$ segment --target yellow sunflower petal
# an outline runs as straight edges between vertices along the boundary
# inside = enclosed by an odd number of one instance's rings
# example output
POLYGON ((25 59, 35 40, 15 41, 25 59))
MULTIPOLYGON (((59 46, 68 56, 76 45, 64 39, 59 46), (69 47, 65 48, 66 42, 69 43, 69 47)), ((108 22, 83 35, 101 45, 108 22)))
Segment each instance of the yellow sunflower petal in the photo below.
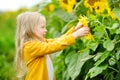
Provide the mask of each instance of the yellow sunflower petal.
POLYGON ((69 13, 71 13, 73 10, 74 5, 76 4, 76 0, 59 0, 60 5, 62 8, 63 9, 67 11, 69 13))
MULTIPOLYGON (((83 16, 85 17, 81 16, 80 15, 79 21, 82 25, 83 24, 84 27, 88 27, 88 26, 89 20, 88 22, 87 17, 83 16)), ((86 36, 84 37, 88 40, 94 40, 94 38, 92 34, 90 33, 86 36)))
POLYGON ((92 34, 90 33, 86 36, 84 37, 88 40, 94 40, 94 38, 92 34))

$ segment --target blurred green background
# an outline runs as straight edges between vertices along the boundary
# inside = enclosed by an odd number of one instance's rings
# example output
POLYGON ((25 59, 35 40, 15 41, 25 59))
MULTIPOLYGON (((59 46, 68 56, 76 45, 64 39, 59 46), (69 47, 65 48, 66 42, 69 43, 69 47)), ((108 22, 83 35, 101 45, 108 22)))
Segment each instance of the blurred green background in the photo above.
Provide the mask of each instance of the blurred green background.
MULTIPOLYGON (((39 2, 32 6, 28 8, 23 6, 16 10, 6 10, 0 11, 0 80, 16 80, 16 72, 14 63, 15 49, 15 35, 16 25, 16 21, 17 15, 23 12, 28 11, 35 11, 40 12, 44 15, 45 15, 47 22, 47 29, 50 29, 47 34, 46 37, 48 38, 52 37, 52 38, 60 35, 61 30, 61 26, 65 25, 65 22, 61 21, 59 21, 58 16, 57 18, 53 11, 54 10, 54 6, 52 5, 51 4, 50 0, 42 1, 40 0, 40 2, 39 1, 36 2, 39 2), (50 19, 53 18, 52 20, 50 19), (56 22, 53 21, 55 20, 56 22), (60 25, 59 27, 57 26, 60 25), (55 34, 52 33, 54 32, 55 34)), ((56 5, 56 1, 54 1, 55 3, 56 5)))
MULTIPOLYGON (((49 3, 43 2, 37 3, 33 6, 28 8, 24 7, 21 8, 15 11, 0 11, 0 80, 16 80, 16 73, 14 64, 15 48, 15 39, 16 19, 17 15, 22 12, 29 11, 36 11, 42 13, 46 18, 47 22, 46 26, 48 30, 47 35, 46 33, 46 38, 54 38, 59 36, 63 34, 67 30, 74 25, 75 25, 78 20, 79 15, 84 15, 90 18, 91 22, 90 23, 91 31, 93 31, 93 36, 95 37, 95 41, 85 41, 84 39, 80 39, 76 41, 76 44, 62 51, 52 55, 54 59, 53 63, 54 65, 57 80, 73 80, 71 79, 80 80, 84 80, 85 78, 89 80, 116 80, 120 79, 120 51, 120 22, 120 0, 108 0, 110 4, 109 4, 112 10, 115 14, 117 17, 116 19, 112 19, 108 13, 104 13, 104 15, 96 14, 95 13, 95 12, 88 14, 87 12, 89 9, 85 7, 82 3, 85 1, 90 1, 87 3, 90 3, 93 1, 89 0, 70 0, 72 1, 76 1, 76 5, 75 3, 72 8, 75 11, 71 12, 68 7, 66 9, 61 9, 59 3, 65 8, 65 4, 64 7, 61 2, 66 3, 66 5, 69 5, 69 0, 51 0, 53 1, 49 3), (111 45, 109 42, 113 43, 112 48, 110 47, 111 45), (79 62, 82 58, 84 60, 79 63, 79 62), (104 28, 106 31, 105 33, 103 30, 104 28), (101 64, 96 66, 95 65, 95 64, 101 64), (117 60, 115 57, 117 54, 117 60), (75 57, 80 56, 77 58, 75 57), (79 61, 78 62, 78 63, 75 62, 79 61), (107 34, 107 39, 106 37, 107 34), (87 46, 88 48, 85 47, 87 46), (108 55, 103 55, 106 54, 108 55)), ((105 1, 103 0, 94 0, 97 1, 105 1)), ((99 4, 98 7, 100 6, 99 4)), ((97 8, 100 9, 102 8, 97 8)))
POLYGON ((15 42, 14 44, 15 40, 15 36, 16 22, 16 16, 21 12, 26 11, 25 9, 21 9, 17 11, 12 11, 0 12, 0 80, 15 80, 15 68, 14 64, 15 48, 15 42))

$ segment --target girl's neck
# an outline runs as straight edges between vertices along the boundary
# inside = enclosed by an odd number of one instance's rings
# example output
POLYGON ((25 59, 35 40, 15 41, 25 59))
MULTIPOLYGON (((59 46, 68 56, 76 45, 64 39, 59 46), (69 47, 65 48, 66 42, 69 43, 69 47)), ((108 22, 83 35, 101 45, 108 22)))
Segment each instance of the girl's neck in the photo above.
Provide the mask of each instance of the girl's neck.
POLYGON ((45 39, 43 38, 39 38, 36 40, 42 41, 40 42, 44 42, 45 39))

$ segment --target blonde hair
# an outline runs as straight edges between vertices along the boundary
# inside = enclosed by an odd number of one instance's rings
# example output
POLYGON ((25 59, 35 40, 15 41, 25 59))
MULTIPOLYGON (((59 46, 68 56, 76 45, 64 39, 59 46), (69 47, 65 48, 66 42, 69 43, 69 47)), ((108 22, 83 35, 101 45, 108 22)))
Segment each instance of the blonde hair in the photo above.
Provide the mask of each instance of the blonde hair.
POLYGON ((35 31, 37 24, 38 26, 39 21, 43 21, 41 22, 45 21, 45 17, 39 13, 37 12, 23 12, 25 13, 20 13, 22 14, 18 15, 17 20, 16 37, 16 50, 15 63, 17 72, 17 76, 18 78, 22 78, 25 74, 23 73, 25 73, 24 64, 25 63, 23 55, 23 47, 25 42, 31 40, 35 39, 39 39, 39 38, 35 31))

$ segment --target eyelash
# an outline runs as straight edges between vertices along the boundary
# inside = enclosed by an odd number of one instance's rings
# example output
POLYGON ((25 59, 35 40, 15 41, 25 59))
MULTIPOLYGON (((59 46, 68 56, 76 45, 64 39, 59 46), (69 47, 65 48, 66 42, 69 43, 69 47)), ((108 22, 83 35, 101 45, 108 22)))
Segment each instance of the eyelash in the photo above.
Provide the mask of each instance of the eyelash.
POLYGON ((46 27, 42 27, 40 28, 44 28, 46 27))

